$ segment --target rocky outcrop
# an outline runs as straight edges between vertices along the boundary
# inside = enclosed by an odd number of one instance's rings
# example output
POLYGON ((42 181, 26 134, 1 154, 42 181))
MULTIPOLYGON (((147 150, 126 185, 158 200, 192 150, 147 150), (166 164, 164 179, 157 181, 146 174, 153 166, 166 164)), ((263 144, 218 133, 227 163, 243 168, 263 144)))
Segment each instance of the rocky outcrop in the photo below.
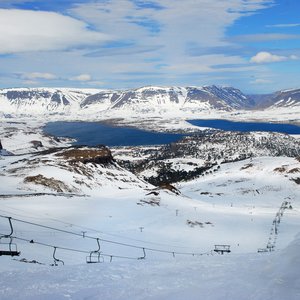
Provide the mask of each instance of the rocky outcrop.
POLYGON ((68 161, 73 162, 80 162, 84 164, 90 163, 99 164, 108 164, 113 162, 113 158, 111 152, 107 147, 103 146, 98 146, 97 148, 79 147, 73 147, 56 153, 56 156, 62 157, 68 161))
POLYGON ((72 193, 77 192, 77 189, 74 188, 69 186, 65 183, 52 177, 50 178, 46 177, 41 174, 37 174, 39 175, 32 176, 28 176, 24 179, 24 183, 28 183, 42 186, 49 189, 60 193, 65 192, 72 193))
POLYGON ((0 139, 0 156, 9 156, 14 155, 14 154, 10 152, 3 148, 1 141, 0 139))

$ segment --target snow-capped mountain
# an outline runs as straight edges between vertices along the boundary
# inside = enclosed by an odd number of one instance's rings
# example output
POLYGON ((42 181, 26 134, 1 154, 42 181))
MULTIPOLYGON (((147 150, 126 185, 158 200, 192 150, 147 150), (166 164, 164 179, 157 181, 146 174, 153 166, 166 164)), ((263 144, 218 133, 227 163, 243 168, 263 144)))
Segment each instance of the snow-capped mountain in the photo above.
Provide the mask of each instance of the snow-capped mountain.
POLYGON ((286 90, 278 92, 274 94, 273 94, 272 98, 267 101, 266 104, 267 106, 276 107, 291 107, 300 106, 300 89, 294 89, 292 90, 286 90))
POLYGON ((0 90, 0 104, 4 113, 29 114, 43 114, 47 113, 54 114, 66 114, 74 112, 76 113, 93 111, 94 112, 109 110, 124 110, 137 111, 141 113, 154 112, 158 111, 161 112, 172 110, 192 111, 215 110, 230 111, 237 109, 250 108, 253 104, 252 100, 237 89, 230 87, 204 86, 205 87, 156 87, 150 86, 136 89, 122 91, 104 90, 100 90, 45 88, 28 88, 6 89, 0 90))
POLYGON ((231 87, 206 86, 202 87, 156 87, 150 86, 137 89, 120 92, 113 91, 109 92, 101 92, 95 95, 89 97, 84 101, 82 103, 81 107, 85 108, 96 103, 106 104, 111 109, 124 109, 137 110, 143 112, 148 112, 158 110, 167 110, 172 108, 182 110, 198 109, 202 110, 209 109, 213 109, 229 111, 235 109, 248 108, 252 106, 252 101, 239 90, 231 87))
POLYGON ((231 87, 220 87, 213 85, 212 86, 194 87, 163 87, 149 86, 136 89, 124 90, 81 89, 65 88, 20 88, 4 89, 0 90, 0 103, 2 115, 10 114, 17 115, 58 115, 79 116, 84 119, 88 116, 94 116, 98 113, 103 113, 108 117, 117 113, 129 115, 135 114, 140 115, 150 114, 159 115, 185 116, 197 113, 206 113, 217 112, 229 113, 238 110, 262 110, 280 108, 300 107, 300 89, 288 90, 278 92, 266 95, 245 95, 238 89, 231 87))
POLYGON ((206 86, 202 88, 192 87, 188 87, 187 90, 188 92, 186 102, 186 107, 190 103, 205 102, 209 103, 209 105, 217 109, 227 110, 248 108, 252 107, 254 103, 251 99, 245 95, 238 89, 231 87, 218 87, 214 85, 212 86, 206 86))
POLYGON ((90 95, 97 93, 98 90, 87 89, 47 88, 16 88, 14 89, 4 89, 0 90, 0 104, 3 112, 8 113, 24 114, 55 113, 66 113, 71 111, 78 110, 81 102, 90 95))

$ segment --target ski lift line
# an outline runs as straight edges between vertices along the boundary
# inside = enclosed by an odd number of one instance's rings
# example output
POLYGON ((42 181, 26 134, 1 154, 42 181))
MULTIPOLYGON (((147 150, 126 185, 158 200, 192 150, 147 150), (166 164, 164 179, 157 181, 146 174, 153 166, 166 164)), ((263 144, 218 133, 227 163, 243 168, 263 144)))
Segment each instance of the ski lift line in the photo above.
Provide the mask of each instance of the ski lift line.
MULTIPOLYGON (((175 251, 164 250, 160 249, 150 248, 139 246, 129 244, 105 239, 104 239, 99 238, 100 241, 114 244, 143 250, 143 249, 155 252, 168 253, 174 254, 172 253, 175 251)), ((15 221, 20 222, 31 225, 53 230, 64 233, 82 237, 82 234, 69 231, 48 226, 35 223, 22 220, 0 215, 0 217, 6 218, 10 218, 15 221)), ((205 254, 207 253, 202 253, 184 252, 175 252, 176 254, 187 255, 200 255, 205 254)), ((86 235, 85 234, 85 238, 94 239, 92 240, 97 240, 98 238, 86 235)))
POLYGON ((15 236, 12 236, 13 239, 15 239, 26 242, 33 244, 35 244, 47 247, 55 248, 63 250, 75 252, 82 253, 91 253, 88 251, 82 250, 71 248, 63 247, 59 246, 55 246, 50 244, 45 243, 31 240, 15 236))
POLYGON ((155 242, 147 241, 139 239, 131 238, 127 237, 117 234, 110 233, 102 231, 92 228, 75 224, 74 223, 66 222, 56 219, 49 219, 57 222, 74 227, 78 227, 78 228, 87 230, 91 231, 105 235, 111 236, 119 238, 133 241, 147 244, 151 244, 155 245, 172 247, 177 248, 189 248, 191 247, 181 246, 177 246, 155 242))
MULTIPOLYGON (((12 236, 11 238, 29 243, 47 247, 51 248, 55 248, 59 250, 62 250, 74 252, 88 254, 90 254, 90 251, 82 250, 71 248, 66 247, 56 246, 49 244, 31 240, 22 238, 16 236, 12 236)), ((136 260, 139 259, 135 257, 131 257, 116 255, 101 253, 101 255, 106 257, 113 258, 118 258, 127 259, 136 260)))
MULTIPOLYGON (((15 239, 33 244, 39 245, 51 248, 54 248, 67 251, 75 252, 79 253, 90 254, 90 251, 82 250, 71 248, 64 247, 60 246, 56 246, 49 244, 22 238, 15 236, 11 236, 12 239, 15 239)), ((111 261, 112 259, 113 258, 128 259, 132 260, 136 260, 145 259, 146 255, 145 254, 145 250, 154 251, 156 250, 150 250, 152 249, 143 248, 139 248, 143 250, 143 257, 132 257, 116 255, 101 253, 101 255, 105 257, 109 257, 111 261)), ((187 253, 168 252, 164 251, 166 253, 170 253, 174 256, 176 254, 185 254, 187 253)), ((204 255, 209 253, 211 252, 206 252, 208 253, 196 254, 192 254, 190 255, 195 256, 204 255)), ((158 251, 161 252, 163 252, 162 251, 158 251)))
MULTIPOLYGON (((115 234, 105 232, 88 227, 79 225, 73 223, 67 222, 65 222, 61 220, 53 218, 48 218, 49 220, 61 223, 67 225, 71 227, 77 227, 83 229, 106 235, 108 235, 121 238, 130 240, 144 243, 153 244, 164 246, 169 246, 171 245, 157 243, 153 242, 149 242, 137 239, 130 238, 115 234)), ((7 213, 20 217, 27 217, 29 216, 13 213, 12 212, 0 209, 1 212, 7 213)), ((8 208, 20 211, 25 212, 24 210, 8 207, 8 208)), ((31 216, 29 217, 32 218, 41 220, 43 218, 39 217, 35 217, 31 216)), ((173 246, 176 247, 178 246, 173 246)))
POLYGON ((281 218, 283 217, 285 210, 289 208, 288 205, 291 205, 291 202, 285 201, 283 201, 280 207, 273 220, 272 225, 270 232, 268 241, 267 245, 265 249, 258 249, 258 252, 269 252, 274 251, 276 245, 278 233, 279 233, 279 226, 281 222, 281 218))
MULTIPOLYGON (((116 234, 106 232, 94 229, 89 227, 83 226, 68 222, 65 222, 61 220, 54 218, 48 218, 49 220, 61 223, 67 225, 71 227, 77 227, 83 229, 84 229, 105 235, 111 236, 124 239, 142 243, 156 245, 160 246, 164 246, 178 248, 186 249, 191 247, 173 245, 160 243, 148 241, 140 240, 142 239, 137 239, 126 237, 116 234)), ((12 214, 19 217, 26 217, 28 216, 14 213, 0 209, 1 212, 12 214)), ((25 211, 20 209, 8 207, 10 209, 17 210, 23 212, 27 212, 25 211)), ((38 219, 41 220, 42 218, 40 217, 30 216, 30 218, 38 219)))
MULTIPOLYGON (((5 210, 1 209, 0 210, 0 211, 4 213, 9 214, 20 217, 28 217, 28 214, 26 215, 20 214, 5 210)), ((13 210, 22 211, 20 212, 24 212, 28 213, 25 211, 20 209, 10 207, 6 205, 4 206, 7 208, 13 210)), ((44 218, 32 216, 29 216, 29 218, 32 218, 40 220, 44 218)))
MULTIPOLYGON (((172 254, 185 255, 199 256, 207 254, 208 252, 201 253, 191 252, 178 252, 169 250, 165 250, 153 248, 144 247, 115 241, 110 240, 106 239, 98 238, 86 235, 85 234, 84 238, 96 240, 99 239, 99 241, 105 242, 121 246, 144 250, 152 251, 155 252, 172 254)), ((6 216, 0 215, 0 217, 5 218, 10 218, 15 221, 27 224, 44 228, 49 229, 67 234, 78 236, 82 237, 82 233, 78 233, 65 230, 52 227, 35 223, 22 220, 6 216)))
MULTIPOLYGON (((11 218, 11 220, 12 220, 23 223, 34 226, 38 226, 39 227, 56 231, 68 234, 70 234, 82 237, 82 234, 65 230, 56 228, 49 226, 39 224, 23 220, 14 218, 1 215, 0 216, 0 217, 5 218, 11 218)), ((95 239, 97 238, 86 236, 84 237, 88 238, 95 239)))

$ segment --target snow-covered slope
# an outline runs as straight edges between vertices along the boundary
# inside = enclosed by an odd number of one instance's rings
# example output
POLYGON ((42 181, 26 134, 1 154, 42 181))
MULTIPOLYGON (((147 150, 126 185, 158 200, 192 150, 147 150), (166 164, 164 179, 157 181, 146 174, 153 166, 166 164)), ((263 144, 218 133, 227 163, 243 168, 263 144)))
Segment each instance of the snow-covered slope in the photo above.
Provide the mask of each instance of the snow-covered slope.
POLYGON ((191 135, 169 145, 165 145, 153 147, 119 147, 113 149, 113 154, 117 161, 124 167, 150 182, 156 185, 166 182, 173 183, 189 180, 196 177, 205 176, 210 173, 216 172, 221 165, 229 162, 264 156, 275 157, 281 156, 296 157, 300 156, 300 141, 286 134, 257 132, 244 133, 238 132, 204 131, 199 135, 191 135))
MULTIPOLYGON (((106 93, 100 93, 94 96, 96 101, 102 103, 109 98, 111 102, 110 109, 128 109, 144 113, 150 112, 154 112, 158 110, 161 112, 174 109, 177 110, 207 110, 212 109, 229 111, 235 109, 249 107, 251 101, 240 91, 236 89, 228 87, 223 88, 214 86, 194 87, 158 87, 151 86, 122 92, 111 92, 110 96, 106 93)), ((94 102, 88 101, 90 106, 94 102)), ((85 107, 86 103, 85 101, 82 106, 85 107)))
MULTIPOLYGON (((105 147, 88 148, 84 147, 70 147, 69 140, 58 140, 43 134, 38 123, 24 123, 11 120, 2 124, 0 135, 3 150, 13 152, 18 155, 0 156, 0 229, 1 237, 0 250, 15 249, 21 252, 19 257, 1 256, 0 287, 0 300, 58 299, 91 300, 101 299, 132 300, 151 299, 160 300, 202 299, 277 300, 286 299, 295 300, 299 298, 299 236, 295 237, 300 227, 300 157, 284 157, 279 155, 297 155, 297 143, 289 136, 267 134, 233 135, 231 140, 226 134, 214 136, 214 141, 209 141, 209 136, 189 141, 180 145, 170 145, 168 163, 175 168, 181 164, 178 157, 173 157, 174 152, 180 154, 185 166, 192 169, 209 158, 209 152, 212 161, 226 158, 227 162, 202 176, 176 185, 181 194, 154 187, 119 165, 114 159, 114 153, 105 147), (239 158, 241 153, 236 149, 238 141, 246 145, 247 138, 252 141, 249 153, 279 156, 275 157, 255 157, 245 160, 228 162, 228 158, 239 158), (218 244, 230 245, 231 252, 220 255, 213 251, 218 244), (258 253, 259 248, 266 249, 271 239, 274 252, 258 253), (9 219, 13 225, 13 239, 2 237, 10 232, 9 219), (98 259, 103 263, 86 264, 90 257, 98 259), (270 142, 276 142, 275 149, 270 142), (277 213, 284 204, 284 210, 277 213)), ((119 157, 132 159, 130 155, 133 149, 120 149, 119 157)), ((143 152, 151 160, 151 148, 143 152)))
MULTIPOLYGON (((216 173, 181 185, 182 197, 163 192, 157 196, 148 194, 136 186, 134 190, 120 189, 113 185, 109 188, 97 188, 86 197, 54 195, 3 198, 3 193, 8 191, 8 186, 1 185, 1 215, 13 216, 14 234, 17 238, 13 240, 21 254, 19 258, 1 257, 0 295, 1 299, 103 299, 155 299, 168 300, 188 298, 220 300, 226 297, 233 299, 277 300, 286 299, 296 300, 299 296, 299 237, 293 239, 299 230, 300 222, 299 190, 296 183, 290 180, 300 174, 290 171, 299 167, 299 161, 289 158, 259 158, 225 165, 216 173), (274 218, 283 201, 288 201, 293 206, 284 212, 277 230, 275 252, 257 253, 257 249, 267 246, 274 218), (85 260, 90 251, 97 249, 97 242, 81 235, 99 237, 104 261, 100 264, 86 264, 85 260), (218 255, 213 250, 215 244, 230 244, 231 254, 218 255), (75 236, 65 233, 14 220, 16 219, 75 233, 75 236), (53 246, 57 247, 55 257, 64 261, 64 266, 60 261, 56 267, 49 266, 53 262, 53 246), (181 255, 177 252, 198 253, 203 255, 181 255), (146 259, 140 259, 145 248, 146 259), (125 244, 140 247, 134 249, 125 244), (154 249, 171 252, 156 252, 154 249), (109 241, 119 243, 112 245, 109 241), (110 263, 110 255, 114 256, 110 263)), ((0 218, 1 233, 10 231, 7 219, 0 218)), ((8 161, 0 161, 2 166, 8 161)))
POLYGON ((198 87, 163 87, 149 86, 136 89, 126 90, 75 89, 65 88, 24 88, 4 89, 0 90, 0 117, 23 116, 39 116, 59 119, 66 118, 71 119, 90 120, 120 118, 128 119, 149 117, 180 118, 193 118, 197 117, 204 118, 232 118, 240 120, 244 118, 261 120, 261 118, 268 120, 272 117, 276 120, 285 120, 296 121, 299 108, 300 90, 287 90, 268 95, 257 95, 247 96, 237 89, 232 87, 220 87, 213 85, 198 87))
POLYGON ((16 193, 20 195, 34 193, 62 193, 66 195, 71 194, 76 194, 80 195, 92 193, 100 188, 122 189, 145 188, 145 189, 152 186, 140 180, 131 173, 123 169, 115 163, 108 148, 102 146, 95 148, 77 147, 55 148, 36 153, 17 156, 8 156, 2 163, 1 172, 6 174, 1 183, 7 186, 15 184, 16 193), (7 164, 2 165, 6 160, 7 164))
POLYGON ((0 105, 3 113, 26 114, 36 115, 34 114, 68 113, 78 111, 80 107, 80 103, 87 97, 98 92, 98 90, 78 89, 72 89, 62 88, 58 89, 52 88, 17 88, 15 89, 4 89, 0 90, 0 105))
POLYGON ((253 96, 257 102, 258 109, 259 108, 269 108, 273 109, 278 108, 295 108, 300 106, 300 89, 291 89, 287 90, 279 91, 273 94, 267 95, 257 95, 253 96))
POLYGON ((290 245, 273 256, 264 255, 204 256, 192 259, 178 259, 125 262, 115 262, 104 264, 57 267, 53 269, 43 266, 31 266, 24 270, 1 271, 0 282, 1 289, 0 294, 2 300, 9 300, 54 299, 58 300, 67 299, 78 300, 82 299, 91 300, 109 299, 120 300, 180 300, 184 299, 197 300, 201 299, 210 300, 236 299, 241 300, 280 300, 285 299, 298 300, 300 292, 300 274, 298 265, 300 258, 300 237, 298 234, 290 245))
POLYGON ((287 108, 299 107, 300 105, 300 89, 297 89, 293 90, 288 90, 279 92, 274 95, 271 100, 272 106, 273 107, 289 107, 287 108))

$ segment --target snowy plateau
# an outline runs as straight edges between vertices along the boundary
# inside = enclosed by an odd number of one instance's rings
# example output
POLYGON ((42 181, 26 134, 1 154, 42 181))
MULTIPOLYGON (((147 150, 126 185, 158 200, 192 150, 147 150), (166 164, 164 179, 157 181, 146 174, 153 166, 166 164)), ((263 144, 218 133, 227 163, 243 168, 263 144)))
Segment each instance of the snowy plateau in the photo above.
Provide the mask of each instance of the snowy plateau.
POLYGON ((225 119, 239 121, 267 121, 300 125, 300 89, 287 90, 268 95, 245 95, 237 89, 229 87, 205 86, 201 87, 146 87, 127 91, 35 88, 0 89, 0 235, 0 299, 47 299, 136 300, 141 299, 170 300, 193 299, 216 300, 227 299, 246 300, 251 299, 300 300, 300 137, 270 132, 228 132, 193 126, 186 119, 225 119), (70 138, 49 136, 43 132, 43 126, 49 121, 91 121, 163 132, 194 133, 170 145, 113 147, 102 145, 92 147, 74 146, 70 138))

